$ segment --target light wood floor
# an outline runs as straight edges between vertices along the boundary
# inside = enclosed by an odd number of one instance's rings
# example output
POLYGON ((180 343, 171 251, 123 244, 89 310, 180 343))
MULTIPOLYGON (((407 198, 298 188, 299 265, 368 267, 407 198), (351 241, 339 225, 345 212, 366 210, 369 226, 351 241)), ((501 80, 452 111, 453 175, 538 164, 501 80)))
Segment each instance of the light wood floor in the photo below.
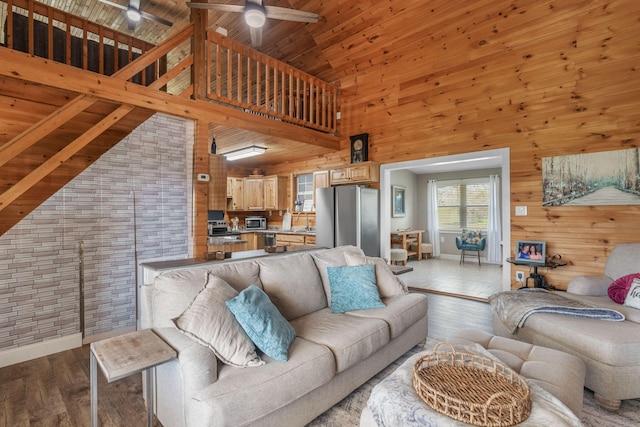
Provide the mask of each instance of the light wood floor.
POLYGON ((458 259, 450 259, 436 258, 420 261, 410 260, 407 265, 414 270, 399 276, 410 288, 421 289, 434 293, 449 295, 458 295, 469 298, 485 301, 491 295, 502 290, 502 269, 500 265, 483 263, 479 266, 476 259, 469 258, 461 266, 458 259))
MULTIPOLYGON (((88 426, 90 418, 89 363, 89 346, 67 351, 0 369, 0 427, 57 426, 88 426)), ((142 396, 141 375, 136 375, 108 384, 100 372, 98 376, 99 416, 101 426, 132 427, 146 425, 145 416, 146 412, 142 396)), ((473 327, 491 332, 491 311, 488 303, 429 293, 429 337, 445 339, 459 329, 473 327)))

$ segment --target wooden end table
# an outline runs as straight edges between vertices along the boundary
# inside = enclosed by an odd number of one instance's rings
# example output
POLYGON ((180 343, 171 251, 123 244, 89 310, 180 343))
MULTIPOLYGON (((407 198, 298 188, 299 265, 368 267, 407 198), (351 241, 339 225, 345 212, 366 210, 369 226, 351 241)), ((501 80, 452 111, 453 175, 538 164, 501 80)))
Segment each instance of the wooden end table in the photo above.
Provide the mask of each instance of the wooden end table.
POLYGON ((97 364, 101 367, 103 374, 109 383, 116 380, 124 378, 133 374, 145 371, 146 379, 147 426, 152 427, 154 418, 153 391, 153 375, 155 367, 177 357, 177 352, 150 329, 145 329, 90 344, 90 379, 91 401, 91 427, 98 427, 98 399, 97 376, 97 364))

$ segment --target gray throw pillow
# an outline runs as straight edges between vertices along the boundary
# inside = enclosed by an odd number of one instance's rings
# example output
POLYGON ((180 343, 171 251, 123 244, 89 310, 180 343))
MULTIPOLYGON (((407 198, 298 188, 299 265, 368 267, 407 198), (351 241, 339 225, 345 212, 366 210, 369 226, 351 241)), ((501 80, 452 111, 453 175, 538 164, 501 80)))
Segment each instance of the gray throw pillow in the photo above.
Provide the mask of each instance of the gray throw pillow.
POLYGON ((178 330, 203 345, 208 346, 222 362, 231 366, 240 367, 248 367, 257 366, 265 364, 258 356, 254 345, 227 306, 226 301, 235 297, 239 294, 224 280, 209 273, 206 285, 182 314, 173 321, 178 330))

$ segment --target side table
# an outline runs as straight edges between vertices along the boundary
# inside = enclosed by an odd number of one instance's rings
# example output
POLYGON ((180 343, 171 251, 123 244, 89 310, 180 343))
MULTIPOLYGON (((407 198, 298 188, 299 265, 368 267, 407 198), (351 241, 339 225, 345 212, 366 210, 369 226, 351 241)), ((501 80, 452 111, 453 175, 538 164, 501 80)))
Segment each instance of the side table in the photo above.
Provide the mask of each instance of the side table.
POLYGON ((509 257, 505 260, 512 264, 516 265, 533 267, 533 271, 526 280, 525 285, 519 289, 529 288, 528 284, 529 280, 533 280, 534 288, 540 288, 548 290, 558 290, 553 286, 547 284, 543 275, 538 273, 538 267, 548 268, 552 269, 567 265, 567 261, 562 261, 561 258, 556 259, 552 258, 546 260, 544 264, 535 264, 522 261, 518 261, 514 258, 509 257))
POLYGON ((153 391, 153 382, 155 367, 177 357, 177 352, 150 329, 145 329, 90 344, 90 379, 91 401, 91 427, 98 427, 98 399, 97 376, 97 365, 99 365, 108 383, 146 370, 146 393, 147 415, 147 426, 152 427, 154 418, 153 391))

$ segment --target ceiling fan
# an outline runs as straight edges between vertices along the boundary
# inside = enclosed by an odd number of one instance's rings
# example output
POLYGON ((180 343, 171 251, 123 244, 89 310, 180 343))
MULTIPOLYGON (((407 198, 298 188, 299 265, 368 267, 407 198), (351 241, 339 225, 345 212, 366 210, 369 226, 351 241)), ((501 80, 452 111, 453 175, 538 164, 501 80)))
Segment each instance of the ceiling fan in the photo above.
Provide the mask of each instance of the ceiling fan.
POLYGON ((310 23, 318 23, 319 15, 315 13, 282 7, 264 5, 263 0, 246 0, 245 6, 217 3, 207 3, 187 2, 186 4, 191 8, 215 10, 225 12, 234 12, 243 13, 246 22, 250 29, 252 44, 255 48, 261 46, 262 42, 262 28, 267 18, 274 19, 310 23))
POLYGON ((142 18, 164 25, 171 27, 173 24, 166 20, 141 10, 140 7, 141 0, 129 0, 129 5, 125 6, 108 0, 98 0, 101 2, 106 4, 126 11, 128 22, 128 27, 130 31, 133 31, 140 20, 142 18))

